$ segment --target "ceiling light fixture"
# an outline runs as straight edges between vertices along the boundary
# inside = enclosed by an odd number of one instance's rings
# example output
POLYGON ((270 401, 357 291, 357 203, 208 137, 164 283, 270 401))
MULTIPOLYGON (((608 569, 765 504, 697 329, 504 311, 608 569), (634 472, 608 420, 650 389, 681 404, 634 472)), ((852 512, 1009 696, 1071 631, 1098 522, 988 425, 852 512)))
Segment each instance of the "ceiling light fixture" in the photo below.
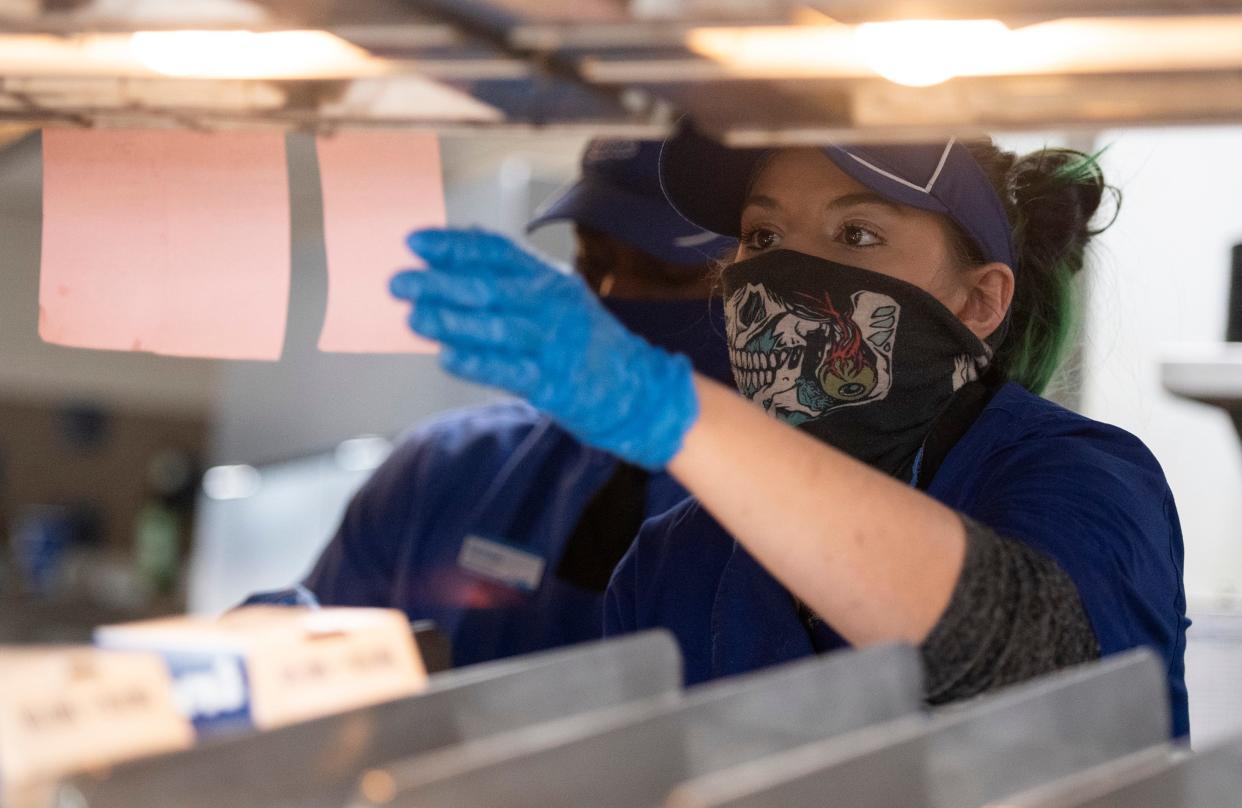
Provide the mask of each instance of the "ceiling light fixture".
POLYGON ((957 76, 1007 76, 1164 73, 1242 69, 1242 13, 1177 17, 1067 18, 1011 29, 998 20, 919 20, 867 23, 856 26, 842 24, 697 28, 689 32, 685 41, 691 50, 720 64, 734 76, 747 79, 853 79, 879 75, 904 85, 929 86, 957 76))
POLYGON ((262 32, 244 31, 145 31, 133 33, 129 41, 130 52, 137 61, 152 71, 172 77, 215 79, 282 79, 372 75, 386 72, 382 61, 373 59, 366 51, 326 31, 304 30, 262 32))
POLYGON ((881 76, 899 84, 918 87, 938 84, 959 75, 977 70, 974 66, 992 64, 1005 52, 1010 30, 999 20, 908 20, 891 22, 864 23, 853 30, 857 50, 864 63, 881 76))

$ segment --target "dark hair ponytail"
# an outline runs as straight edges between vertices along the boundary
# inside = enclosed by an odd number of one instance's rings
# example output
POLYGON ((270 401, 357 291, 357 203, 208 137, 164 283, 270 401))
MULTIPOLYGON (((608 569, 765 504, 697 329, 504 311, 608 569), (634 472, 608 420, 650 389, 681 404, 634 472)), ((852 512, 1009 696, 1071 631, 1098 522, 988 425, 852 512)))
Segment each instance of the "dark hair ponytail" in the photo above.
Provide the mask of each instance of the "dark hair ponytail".
MULTIPOLYGON (((1064 358, 1079 325, 1080 301, 1074 277, 1083 270, 1088 242, 1112 223, 1112 219, 1096 230, 1090 225, 1106 194, 1111 194, 1119 206, 1120 192, 1106 184, 1097 159, 1100 153, 1090 155, 1070 149, 1050 148, 1019 157, 986 140, 966 143, 1003 200, 1012 228, 1018 265, 1015 269, 1015 288, 1006 334, 996 350, 993 367, 1004 376, 1039 394, 1045 389, 1064 358)), ((959 252, 972 263, 981 263, 963 234, 959 234, 959 252)))

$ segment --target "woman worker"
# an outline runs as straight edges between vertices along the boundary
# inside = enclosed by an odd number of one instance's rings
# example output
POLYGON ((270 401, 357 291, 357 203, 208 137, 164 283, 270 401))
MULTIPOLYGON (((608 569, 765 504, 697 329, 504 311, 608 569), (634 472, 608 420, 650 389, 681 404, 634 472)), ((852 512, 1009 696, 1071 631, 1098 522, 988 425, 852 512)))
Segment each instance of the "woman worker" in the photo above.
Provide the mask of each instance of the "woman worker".
POLYGON ((1061 357, 1073 308, 1072 289, 1106 185, 1094 160, 1070 151, 1045 151, 1020 159, 985 142, 732 151, 684 126, 663 148, 664 192, 690 222, 741 239, 736 258, 721 272, 730 355, 741 395, 694 374, 685 359, 654 349, 610 319, 582 286, 497 237, 476 232, 421 231, 409 243, 432 269, 394 277, 393 292, 414 302, 410 326, 445 345, 441 360, 449 371, 523 394, 584 441, 651 468, 667 468, 695 497, 645 525, 608 587, 607 631, 618 632, 663 625, 675 632, 685 654, 688 681, 700 681, 840 647, 906 640, 921 647, 930 702, 957 699, 1134 646, 1151 646, 1166 659, 1176 735, 1188 732, 1183 661, 1185 630, 1181 535, 1171 494, 1158 463, 1136 437, 1065 410, 1038 396, 1061 357))

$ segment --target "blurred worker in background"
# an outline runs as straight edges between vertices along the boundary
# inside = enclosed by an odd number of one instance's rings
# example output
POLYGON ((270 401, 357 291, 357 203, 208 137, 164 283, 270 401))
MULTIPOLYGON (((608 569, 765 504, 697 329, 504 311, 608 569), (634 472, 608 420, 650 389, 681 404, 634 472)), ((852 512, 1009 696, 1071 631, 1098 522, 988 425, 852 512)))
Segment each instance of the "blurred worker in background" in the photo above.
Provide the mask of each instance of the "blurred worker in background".
MULTIPOLYGON (((666 472, 652 473, 581 443, 524 401, 507 401, 451 412, 411 432, 352 500, 337 532, 304 584, 323 605, 380 606, 402 609, 413 619, 431 619, 451 640, 457 666, 600 637, 603 595, 613 570, 646 518, 665 512, 688 495, 666 472)), ((582 158, 582 179, 553 200, 528 227, 530 231, 556 221, 573 222, 577 237, 576 269, 614 317, 651 343, 689 356, 700 374, 731 384, 731 371, 725 346, 722 301, 711 296, 712 260, 730 251, 736 242, 707 233, 683 220, 666 202, 658 181, 659 142, 596 140, 582 158)), ((550 339, 578 339, 568 333, 548 335, 550 339)))

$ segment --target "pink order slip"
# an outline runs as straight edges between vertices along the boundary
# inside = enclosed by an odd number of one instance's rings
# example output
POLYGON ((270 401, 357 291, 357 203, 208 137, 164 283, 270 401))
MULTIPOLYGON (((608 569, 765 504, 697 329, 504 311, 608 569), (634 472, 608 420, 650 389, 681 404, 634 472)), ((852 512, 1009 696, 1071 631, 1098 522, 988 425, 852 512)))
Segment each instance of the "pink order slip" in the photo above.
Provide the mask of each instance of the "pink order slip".
POLYGON ((329 282, 327 312, 319 343, 320 350, 336 352, 418 353, 436 351, 436 345, 413 334, 406 324, 410 304, 393 299, 388 290, 388 282, 396 272, 421 265, 404 243, 411 230, 445 224, 445 209, 438 140, 433 132, 395 131, 345 132, 317 138, 324 212, 324 226, 329 282))
POLYGON ((285 333, 290 281, 290 218, 284 133, 215 133, 211 132, 46 129, 43 133, 44 205, 39 334, 46 342, 73 347, 146 352, 176 356, 274 360, 280 356, 285 333))

